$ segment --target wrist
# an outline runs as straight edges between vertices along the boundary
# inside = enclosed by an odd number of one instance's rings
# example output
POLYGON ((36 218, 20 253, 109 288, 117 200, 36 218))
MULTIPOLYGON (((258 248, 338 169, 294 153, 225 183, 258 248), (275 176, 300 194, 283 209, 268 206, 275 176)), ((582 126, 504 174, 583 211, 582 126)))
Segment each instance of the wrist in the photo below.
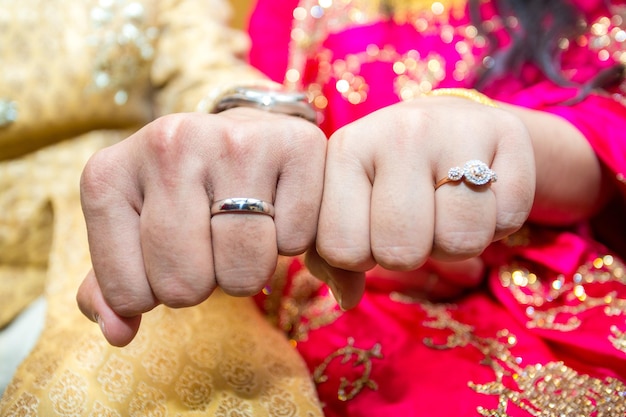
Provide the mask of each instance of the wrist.
POLYGON ((286 90, 283 86, 277 83, 269 82, 258 82, 245 85, 235 85, 222 89, 209 100, 203 103, 203 110, 210 113, 217 113, 234 108, 241 107, 246 107, 253 108, 273 113, 283 114, 300 117, 317 125, 317 113, 313 107, 309 102, 305 93, 286 90))
POLYGON ((425 94, 425 96, 432 97, 444 96, 453 97, 457 97, 462 98, 473 101, 477 103, 485 105, 491 107, 499 107, 497 103, 493 100, 484 94, 474 89, 458 88, 438 88, 440 89, 435 89, 425 94))

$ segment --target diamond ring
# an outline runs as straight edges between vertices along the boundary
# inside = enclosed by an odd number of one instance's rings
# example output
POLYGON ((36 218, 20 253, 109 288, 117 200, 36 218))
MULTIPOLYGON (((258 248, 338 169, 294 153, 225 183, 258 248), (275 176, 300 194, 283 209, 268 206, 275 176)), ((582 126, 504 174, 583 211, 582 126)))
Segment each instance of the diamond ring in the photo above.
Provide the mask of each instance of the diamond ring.
POLYGON ((495 172, 489 168, 487 164, 479 160, 471 160, 466 162, 463 167, 454 167, 449 169, 447 176, 438 181, 435 185, 435 190, 444 184, 451 182, 458 182, 463 180, 467 183, 477 186, 488 184, 488 183, 497 181, 497 176, 495 172))

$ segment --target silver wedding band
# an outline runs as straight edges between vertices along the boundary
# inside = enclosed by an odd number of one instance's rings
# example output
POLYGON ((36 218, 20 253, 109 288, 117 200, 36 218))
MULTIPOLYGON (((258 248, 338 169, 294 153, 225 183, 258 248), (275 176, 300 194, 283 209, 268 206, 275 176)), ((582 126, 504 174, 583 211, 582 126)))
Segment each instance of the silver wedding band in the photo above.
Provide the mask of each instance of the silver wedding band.
POLYGON ((275 211, 273 204, 263 200, 252 198, 227 198, 213 203, 210 210, 211 216, 227 213, 253 213, 267 215, 273 218, 275 211))

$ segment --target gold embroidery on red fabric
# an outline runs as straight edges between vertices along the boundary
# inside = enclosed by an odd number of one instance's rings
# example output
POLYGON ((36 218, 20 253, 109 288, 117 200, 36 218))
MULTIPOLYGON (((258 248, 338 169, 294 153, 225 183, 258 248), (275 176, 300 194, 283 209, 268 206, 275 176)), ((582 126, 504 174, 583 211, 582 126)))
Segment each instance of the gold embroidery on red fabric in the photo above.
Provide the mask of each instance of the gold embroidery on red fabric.
MULTIPOLYGON (((626 5, 622 4, 613 4, 609 6, 612 16, 602 16, 595 21, 588 25, 589 30, 587 34, 576 41, 583 46, 587 46, 596 53, 600 61, 607 61, 612 60, 626 66, 626 5)), ((624 80, 619 87, 618 92, 613 95, 613 99, 626 106, 626 80, 624 80)))
POLYGON ((508 266, 501 268, 499 276, 502 286, 508 289, 519 303, 526 306, 527 324, 528 328, 539 328, 555 330, 566 332, 577 329, 580 325, 581 321, 578 315, 595 308, 602 308, 604 313, 608 317, 624 315, 626 311, 626 299, 617 297, 617 292, 603 292, 599 295, 594 295, 594 287, 600 284, 615 284, 626 285, 626 267, 621 261, 610 255, 597 257, 587 264, 580 266, 576 272, 570 277, 558 275, 549 283, 544 282, 537 274, 522 268, 508 266), (559 301, 560 305, 552 306, 555 301, 559 301))
POLYGON ((625 353, 626 353, 626 331, 620 331, 618 327, 614 325, 610 327, 611 335, 609 336, 609 340, 615 348, 625 353))
POLYGON ((291 288, 287 296, 282 299, 282 306, 279 317, 279 327, 287 333, 293 344, 307 339, 309 332, 332 323, 338 319, 343 313, 339 308, 330 291, 319 291, 324 284, 313 276, 307 270, 303 269, 294 276, 291 288))
POLYGON ((319 365, 314 369, 313 378, 316 384, 320 384, 328 381, 328 377, 325 372, 329 364, 336 359, 341 358, 341 364, 346 364, 353 360, 352 365, 356 367, 362 366, 363 370, 362 375, 354 381, 349 381, 346 377, 341 377, 338 392, 338 399, 342 401, 347 401, 354 398, 357 395, 366 387, 375 391, 378 389, 378 384, 374 381, 370 379, 372 368, 372 359, 383 359, 381 344, 377 343, 369 350, 354 347, 354 338, 348 338, 346 346, 337 350, 331 354, 319 365))
POLYGON ((283 297, 288 278, 287 279, 289 265, 292 261, 291 258, 285 257, 280 257, 275 271, 269 283, 262 291, 265 296, 263 303, 263 309, 265 313, 265 316, 270 323, 275 326, 278 326, 282 297, 283 297))
POLYGON ((542 417, 579 416, 612 417, 626 413, 626 386, 616 379, 610 378, 603 380, 592 378, 584 374, 580 374, 560 362, 550 362, 543 366, 538 364, 524 367, 514 366, 510 369, 510 377, 515 381, 516 387, 509 389, 501 381, 485 384, 469 384, 478 393, 489 395, 498 395, 500 399, 498 409, 494 410, 479 407, 478 411, 480 415, 485 416, 508 417, 507 408, 507 402, 514 404, 532 416, 542 417))
POLYGON ((517 337, 505 329, 498 332, 494 338, 477 336, 474 331, 473 327, 455 320, 452 316, 453 305, 434 304, 395 293, 391 299, 404 303, 415 303, 422 307, 429 317, 423 322, 424 326, 449 332, 443 341, 439 342, 431 338, 425 338, 424 343, 431 348, 443 350, 467 347, 473 347, 484 355, 482 363, 492 369, 495 375, 495 381, 482 384, 469 382, 469 387, 480 394, 498 396, 498 409, 478 407, 477 411, 481 416, 498 417, 509 417, 508 413, 510 405, 514 405, 534 417, 584 416, 609 417, 626 414, 626 385, 614 378, 597 379, 577 372, 561 362, 550 362, 546 364, 536 364, 522 365, 523 359, 513 354, 511 350, 517 343, 517 337))
MULTIPOLYGON (((310 99, 318 109, 323 110, 328 106, 328 99, 323 93, 322 88, 331 77, 337 90, 351 105, 366 102, 369 89, 368 81, 355 69, 368 62, 390 62, 390 57, 378 52, 394 49, 392 45, 368 45, 366 50, 343 57, 334 57, 329 50, 323 48, 322 43, 330 34, 337 33, 350 27, 362 26, 390 18, 398 25, 411 24, 421 36, 439 36, 444 43, 453 43, 460 57, 455 62, 446 62, 426 51, 415 63, 410 57, 406 63, 406 54, 396 52, 393 67, 397 76, 394 83, 397 96, 401 100, 410 100, 437 87, 445 78, 447 65, 456 81, 466 80, 477 65, 487 67, 493 65, 493 58, 476 52, 486 47, 487 39, 472 24, 449 25, 450 16, 458 17, 466 7, 466 0, 449 0, 436 2, 416 0, 345 0, 341 1, 321 0, 302 0, 293 12, 293 17, 288 68, 285 75, 284 84, 291 88, 307 91, 310 99), (310 59, 317 61, 317 79, 303 81, 306 64, 310 59), (431 66, 441 66, 440 70, 431 66)), ((572 42, 566 39, 559 40, 559 47, 565 51, 573 44, 591 49, 602 62, 611 60, 626 65, 626 5, 610 5, 610 16, 603 16, 587 25, 587 33, 572 42)), ((483 23, 482 28, 489 33, 506 27, 513 28, 519 24, 515 18, 503 20, 495 16, 483 23)), ((626 79, 612 96, 617 101, 626 105, 626 79)))
MULTIPOLYGON (((455 80, 462 80, 470 75, 470 69, 477 64, 474 48, 484 48, 487 42, 474 26, 467 24, 456 26, 449 24, 451 14, 456 16, 464 11, 467 0, 451 0, 432 2, 409 0, 372 1, 348 0, 339 2, 310 0, 302 0, 293 13, 294 19, 291 34, 289 61, 284 83, 289 87, 308 91, 310 99, 317 108, 324 109, 328 102, 321 89, 331 77, 335 81, 337 91, 353 105, 366 101, 369 88, 367 81, 359 74, 361 65, 374 62, 393 63, 393 70, 396 75, 395 85, 396 93, 401 100, 409 100, 436 88, 446 75, 445 65, 449 65, 455 80), (414 50, 403 53, 397 52, 392 45, 368 45, 365 51, 341 57, 333 57, 331 51, 322 47, 322 43, 329 35, 354 26, 365 25, 387 19, 391 8, 391 17, 398 25, 409 24, 421 35, 439 37, 444 43, 453 45, 459 56, 458 61, 446 63, 441 56, 429 51, 419 52, 414 50), (307 80, 308 85, 304 86, 302 77, 308 59, 318 60, 317 80, 307 80)), ((494 17, 486 27, 491 30, 503 27, 499 19, 494 17)))

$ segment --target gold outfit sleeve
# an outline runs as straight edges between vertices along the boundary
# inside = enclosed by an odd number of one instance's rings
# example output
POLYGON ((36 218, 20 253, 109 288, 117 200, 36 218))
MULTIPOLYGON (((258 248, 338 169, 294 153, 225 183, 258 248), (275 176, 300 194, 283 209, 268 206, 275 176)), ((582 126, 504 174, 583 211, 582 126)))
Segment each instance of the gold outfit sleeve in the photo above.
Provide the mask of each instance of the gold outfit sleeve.
POLYGON ((218 291, 200 306, 183 309, 160 307, 144 315, 139 335, 128 347, 118 349, 107 344, 98 327, 80 314, 75 302, 76 289, 91 266, 78 186, 83 166, 92 154, 125 138, 137 128, 160 114, 194 110, 210 91, 221 85, 262 78, 240 60, 247 48, 247 37, 225 27, 230 12, 225 0, 134 0, 122 1, 0 0, 0 56, 4 57, 0 72, 0 309, 0 327, 4 326, 28 303, 43 292, 47 302, 46 325, 37 345, 18 369, 0 401, 0 416, 244 416, 323 416, 308 369, 283 334, 268 323, 251 299, 230 297, 218 291), (33 21, 15 21, 16 16, 33 21))
POLYGON ((263 79, 262 75, 244 62, 249 45, 249 39, 244 33, 228 26, 231 8, 225 7, 224 0, 205 0, 201 1, 183 0, 165 0, 160 2, 162 11, 158 15, 167 21, 159 20, 158 25, 161 29, 159 41, 156 47, 156 54, 151 73, 152 82, 158 89, 156 114, 160 115, 175 112, 196 110, 203 99, 215 91, 234 84, 255 82, 263 79))

